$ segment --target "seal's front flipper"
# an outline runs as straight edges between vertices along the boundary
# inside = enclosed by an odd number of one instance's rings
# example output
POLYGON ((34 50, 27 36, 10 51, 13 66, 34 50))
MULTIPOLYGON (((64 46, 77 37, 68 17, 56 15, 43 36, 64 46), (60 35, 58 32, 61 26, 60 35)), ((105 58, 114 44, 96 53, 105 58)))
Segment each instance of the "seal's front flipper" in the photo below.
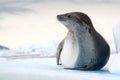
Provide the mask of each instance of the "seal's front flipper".
POLYGON ((63 48, 64 40, 62 40, 60 44, 58 46, 56 54, 56 59, 57 65, 61 65, 60 60, 60 56, 63 48))

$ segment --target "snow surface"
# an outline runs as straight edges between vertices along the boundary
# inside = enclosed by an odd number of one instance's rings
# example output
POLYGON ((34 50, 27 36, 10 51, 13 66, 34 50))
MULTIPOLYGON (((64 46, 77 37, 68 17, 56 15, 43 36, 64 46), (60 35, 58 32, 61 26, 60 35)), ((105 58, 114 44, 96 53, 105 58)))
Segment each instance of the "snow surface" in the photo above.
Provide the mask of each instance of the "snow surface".
POLYGON ((58 43, 55 41, 49 41, 51 42, 47 42, 36 44, 31 45, 18 48, 14 50, 4 50, 0 51, 0 57, 3 57, 11 59, 14 58, 37 58, 50 57, 54 57, 56 52, 56 50, 58 43))
MULTIPOLYGON (((64 69, 60 66, 57 66, 55 60, 56 62, 55 58, 40 58, 43 57, 51 57, 55 56, 56 49, 57 43, 53 41, 54 42, 49 42, 45 44, 39 44, 29 45, 25 47, 18 48, 14 50, 9 50, 1 51, 0 54, 0 80, 65 80, 114 80, 120 80, 120 65, 119 61, 120 57, 119 55, 112 55, 107 65, 106 66, 109 70, 109 71, 105 69, 104 70, 96 71, 86 71, 72 70, 68 70, 64 69), (12 60, 11 58, 17 58, 12 60), (29 58, 30 59, 27 59, 25 58, 29 58), (24 58, 24 59, 20 59, 23 58, 24 58)), ((109 25, 105 25, 108 24, 113 24, 113 21, 116 21, 119 17, 118 7, 114 6, 117 4, 111 6, 107 5, 107 7, 102 5, 103 6, 96 7, 96 5, 92 6, 90 5, 86 7, 84 6, 76 6, 78 8, 74 8, 75 6, 77 4, 66 6, 62 3, 59 7, 58 3, 56 8, 56 5, 47 4, 34 4, 37 6, 29 5, 31 4, 40 2, 41 3, 43 2, 39 0, 20 0, 22 1, 16 0, 0 0, 1 5, 0 6, 0 13, 9 13, 13 14, 22 13, 24 14, 24 16, 12 16, 0 15, 3 17, 0 17, 1 18, 6 18, 1 20, 1 26, 5 27, 8 26, 8 27, 13 26, 17 27, 17 29, 16 28, 11 31, 12 28, 8 29, 9 31, 10 29, 10 33, 3 29, 4 34, 6 33, 8 34, 4 35, 1 33, 3 36, 1 41, 9 40, 12 45, 16 44, 15 42, 19 43, 19 39, 20 41, 24 38, 26 38, 26 36, 24 37, 17 34, 17 35, 12 37, 10 34, 12 34, 12 32, 18 32, 17 30, 19 30, 21 35, 25 31, 25 34, 27 29, 29 28, 24 29, 27 26, 33 31, 32 25, 35 29, 35 27, 46 26, 46 25, 39 25, 43 23, 44 22, 40 21, 41 17, 42 16, 35 16, 38 15, 44 15, 40 14, 42 9, 45 16, 47 12, 48 14, 48 10, 50 10, 49 14, 51 16, 50 14, 55 15, 59 13, 64 12, 76 10, 76 11, 81 10, 94 16, 97 18, 99 18, 101 24, 103 24, 102 22, 106 23, 107 24, 104 25, 111 27, 109 25), (36 14, 32 15, 32 18, 30 14, 25 15, 24 12, 30 12, 32 13, 37 12, 38 14, 36 14), (103 14, 99 11, 97 11, 101 9, 105 12, 103 14), (109 17, 109 21, 108 19, 103 21, 104 17, 109 17), (99 13, 96 17, 95 13, 99 13), (15 37, 19 37, 20 38, 16 39, 15 38, 15 37), (20 30, 22 26, 23 26, 22 30, 20 30), (13 42, 12 44, 11 40, 12 38, 13 42), (111 13, 113 14, 107 14, 109 13, 107 12, 111 13), (31 20, 33 22, 30 24, 31 20), (8 35, 6 38, 4 36, 8 35), (101 15, 104 15, 103 18, 101 15), (19 26, 21 27, 19 29, 18 26, 19 26), (42 6, 40 5, 44 5, 44 7, 42 6), (53 11, 53 7, 55 8, 53 11), (108 9, 110 10, 112 11, 108 11, 108 9), (98 17, 99 15, 100 14, 100 17, 98 17), (113 17, 110 16, 113 15, 113 17)), ((62 2, 66 1, 67 3, 71 1, 72 3, 85 2, 92 2, 88 0, 61 0, 62 2)), ((100 2, 119 2, 119 0, 92 0, 99 3, 100 2)), ((116 53, 115 45, 114 44, 110 46, 111 48, 111 53, 116 53)), ((27 32, 30 36, 30 39, 27 34, 27 39, 23 40, 29 42, 28 40, 31 40, 31 35, 31 34, 35 33, 30 31, 31 32, 27 32)), ((53 20, 53 22, 52 21, 53 18, 49 17, 51 18, 51 22, 49 20, 48 26, 53 23, 54 25, 55 24, 53 20)), ((41 30, 37 32, 46 32, 42 29, 36 28, 37 30, 34 31, 41 30)), ((103 25, 105 31, 102 30, 102 32, 106 32, 106 28, 109 31, 108 27, 105 28, 103 25)), ((47 35, 51 33, 52 36, 54 33, 49 32, 47 31, 48 34, 46 34, 47 35)), ((59 1, 57 0, 50 0, 50 2, 53 1, 59 1)), ((33 35, 32 38, 35 38, 36 38, 35 35, 33 35)), ((48 0, 44 0, 44 1, 48 2, 48 0)), ((46 17, 45 19, 45 24, 46 24, 46 17)), ((40 38, 40 34, 37 33, 39 36, 40 38)), ((94 19, 96 21, 99 19, 94 19)), ((42 39, 44 35, 45 37, 45 33, 42 37, 42 39)), ((34 43, 36 41, 33 39, 34 43)), ((48 38, 51 35, 47 36, 48 38)), ((38 40, 38 36, 37 35, 37 40, 38 40)), ((17 33, 13 33, 14 35, 17 33)), ((54 36, 56 39, 55 34, 54 36)), ((99 23, 99 21, 98 22, 95 23, 99 23)), ((53 25, 51 25, 51 26, 55 26, 53 25)), ((58 29, 60 32, 59 28, 58 29)), ((62 32, 63 34, 63 29, 62 32)))
POLYGON ((7 60, 3 58, 1 58, 0 61, 0 80, 120 80, 120 76, 118 75, 113 74, 109 72, 109 71, 105 69, 98 71, 86 71, 72 70, 68 70, 64 69, 60 66, 57 66, 55 60, 55 58, 50 58, 34 59, 21 59, 11 60, 7 60))
MULTIPOLYGON (((57 42, 53 41, 45 43, 31 45, 29 46, 18 48, 15 50, 5 50, 0 53, 1 57, 0 60, 0 80, 97 80, 120 80, 120 76, 119 74, 120 70, 120 66, 119 61, 120 58, 116 58, 115 60, 115 56, 118 57, 116 54, 112 54, 108 63, 102 70, 98 71, 87 71, 71 70, 62 69, 64 68, 61 66, 57 66, 55 60, 56 62, 55 58, 50 58, 54 56, 55 56, 56 48, 58 44, 57 42), (12 59, 12 58, 16 58, 17 59, 12 59), (118 66, 116 69, 116 65, 118 66), (43 57, 45 58, 40 58, 43 57), (20 59, 23 58, 25 59, 20 59), (112 62, 115 61, 114 63, 112 62), (115 74, 117 73, 118 75, 115 74), (108 70, 109 68, 109 72, 108 70)), ((111 52, 114 53, 116 52, 115 47, 112 43, 111 48, 111 52)))
POLYGON ((111 62, 111 65, 109 65, 109 71, 112 73, 119 74, 120 76, 120 53, 116 54, 115 55, 114 53, 113 58, 111 62))

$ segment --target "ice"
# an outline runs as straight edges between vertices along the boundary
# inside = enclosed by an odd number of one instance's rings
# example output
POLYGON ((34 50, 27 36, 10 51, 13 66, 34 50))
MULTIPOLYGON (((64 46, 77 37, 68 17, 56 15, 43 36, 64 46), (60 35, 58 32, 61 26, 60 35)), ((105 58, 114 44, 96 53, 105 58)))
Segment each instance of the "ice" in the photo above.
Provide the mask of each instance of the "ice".
MULTIPOLYGON (((42 57, 40 58, 47 57, 55 57, 57 47, 59 43, 58 41, 52 40, 48 42, 46 42, 38 43, 30 45, 17 48, 15 50, 9 49, 11 50, 1 50, 0 53, 0 57, 11 58, 38 58, 42 57)), ((110 43, 111 53, 116 53, 116 51, 115 44, 111 44, 110 43)))
POLYGON ((113 53, 111 54, 116 53, 116 45, 114 44, 109 44, 110 48, 110 53, 113 53))
POLYGON ((58 43, 56 41, 52 40, 53 41, 46 42, 35 44, 30 45, 18 48, 14 50, 1 50, 0 53, 0 57, 13 58, 33 58, 48 57, 54 57, 56 52, 56 50, 58 43))
POLYGON ((85 71, 75 70, 71 70, 63 69, 63 67, 61 66, 57 66, 55 60, 55 58, 50 58, 34 59, 23 59, 11 60, 7 60, 3 58, 0 58, 0 80, 120 80, 120 76, 118 75, 111 74, 108 70, 104 69, 103 69, 99 71, 85 71))
POLYGON ((112 73, 119 74, 120 76, 120 53, 116 54, 114 54, 114 56, 111 62, 111 65, 109 65, 109 71, 112 73))
MULTIPOLYGON (((40 41, 41 39, 46 40, 53 38, 56 39, 60 38, 58 36, 64 35, 63 34, 64 29, 60 30, 61 29, 60 25, 56 24, 54 17, 59 13, 63 13, 73 11, 82 11, 90 15, 96 25, 99 32, 103 33, 108 42, 112 42, 110 28, 119 17, 119 6, 117 4, 111 5, 97 5, 99 4, 92 5, 94 4, 87 5, 87 7, 82 4, 77 4, 83 2, 85 3, 88 2, 95 2, 100 3, 98 2, 104 3, 104 2, 108 3, 113 2, 120 2, 120 0, 95 0, 91 1, 87 0, 61 0, 62 4, 56 4, 57 2, 58 0, 20 0, 22 1, 16 0, 0 0, 1 5, 0 6, 0 13, 10 13, 8 14, 2 15, 0 16, 1 22, 1 28, 2 28, 0 32, 1 42, 3 44, 5 44, 9 42, 9 46, 21 46, 22 42, 22 41, 27 44, 32 43, 31 41, 36 42, 40 41), (43 3, 43 2, 48 4, 35 4, 38 3, 43 3), (56 2, 54 5, 52 2, 56 2), (103 12, 99 11, 103 9, 103 12), (53 4, 51 4, 47 3, 49 2, 53 4), (48 16, 49 18, 51 20, 48 20, 48 16), (82 5, 82 6, 78 6, 78 5, 82 5), (58 26, 58 28, 55 27, 58 26), (34 3, 35 5, 32 4, 34 3), (73 4, 68 4, 71 3, 73 4), (40 20, 43 19, 42 21, 40 20), (103 27, 98 27, 101 26, 103 27)), ((58 66, 56 65, 55 58, 50 58, 54 56, 55 56, 56 48, 58 44, 58 42, 52 41, 51 42, 39 43, 38 43, 31 45, 20 47, 16 49, 12 50, 6 50, 0 51, 0 80, 120 80, 120 72, 119 55, 112 55, 108 63, 105 68, 109 68, 109 71, 105 69, 103 69, 99 71, 90 71, 68 70, 62 68, 64 67, 58 66), (12 58, 17 58, 15 59, 10 59, 12 58), (40 58, 43 57, 45 58, 40 58), (25 59, 20 59, 23 58, 25 59), (117 73, 118 75, 115 74, 117 73)), ((116 53, 116 49, 114 44, 113 44, 109 46, 111 47, 111 53, 116 53)))
POLYGON ((113 58, 110 63, 109 67, 109 71, 112 73, 119 74, 120 76, 120 23, 119 21, 116 25, 116 26, 113 27, 113 32, 115 41, 116 49, 117 54, 114 54, 113 58))
MULTIPOLYGON (((108 63, 102 70, 98 71, 87 71, 71 70, 62 69, 64 68, 61 66, 57 66, 55 60, 56 62, 55 58, 50 57, 53 56, 55 56, 56 48, 58 46, 58 42, 57 42, 53 40, 53 41, 36 44, 31 45, 19 48, 18 48, 15 50, 4 50, 0 52, 0 57, 1 55, 0 62, 0 80, 35 80, 33 79, 40 80, 80 80, 78 79, 84 80, 118 80, 120 79, 120 75, 115 75, 115 73, 119 74, 120 72, 120 67, 119 60, 120 54, 118 57, 116 54, 112 54, 108 63), (45 58, 40 58, 43 57, 45 58), (15 58, 17 59, 12 59, 15 58), (25 59, 20 59, 23 58, 25 59), (109 72, 108 70, 109 68, 109 72), (99 79, 98 78, 99 76, 99 79)), ((111 52, 114 53, 116 53, 115 46, 114 44, 111 44, 111 48, 112 48, 111 52)))
MULTIPOLYGON (((67 70, 62 68, 64 67, 60 66, 57 66, 55 60, 56 62, 55 58, 50 57, 52 56, 55 55, 56 48, 58 44, 56 41, 51 41, 49 42, 43 43, 30 45, 25 47, 18 48, 15 50, 7 50, 1 51, 0 66, 0 79, 5 80, 9 80, 7 79, 14 80, 35 80, 33 79, 40 80, 75 80, 80 80, 78 79, 85 80, 96 80, 94 79, 103 80, 118 80, 120 79, 120 75, 115 75, 116 73, 119 74, 120 72, 120 66, 119 61, 120 55, 112 54, 108 63, 102 70, 98 71, 91 71, 67 70), (12 58, 17 58, 15 59, 10 59, 12 58), (44 57, 45 58, 40 58, 40 57, 44 57), (23 58, 25 59, 21 59, 21 57, 23 58), (35 58, 32 57, 35 56, 35 58), (99 79, 97 78, 100 77, 99 79), (109 72, 108 70, 109 68, 109 72), (28 57, 25 57, 26 56, 28 57), (37 56, 39 57, 36 57, 37 56)), ((111 48, 112 48, 111 52, 114 53, 116 53, 115 46, 114 44, 111 44, 111 48)))
POLYGON ((113 32, 115 41, 117 52, 119 52, 120 54, 120 23, 119 21, 116 25, 116 26, 113 27, 113 32))

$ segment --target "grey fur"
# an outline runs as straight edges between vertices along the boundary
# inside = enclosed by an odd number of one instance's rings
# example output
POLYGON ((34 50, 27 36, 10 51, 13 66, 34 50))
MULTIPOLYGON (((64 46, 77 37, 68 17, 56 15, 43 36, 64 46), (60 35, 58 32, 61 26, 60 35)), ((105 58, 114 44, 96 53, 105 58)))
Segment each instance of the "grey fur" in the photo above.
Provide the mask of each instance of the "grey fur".
MULTIPOLYGON (((89 70, 98 70, 105 66, 105 65, 108 61, 110 54, 110 49, 108 44, 100 34, 95 30, 91 21, 89 17, 85 14, 81 12, 72 12, 68 13, 60 15, 57 16, 58 21, 59 21, 63 24, 65 25, 68 30, 68 33, 65 39, 59 44, 56 55, 57 64, 59 65, 59 62, 60 58, 63 59, 61 62, 62 65, 63 63, 65 64, 62 66, 65 68, 72 69, 89 70), (64 56, 62 58, 61 55, 66 55, 65 54, 66 50, 67 50, 69 49, 65 48, 65 43, 68 44, 65 42, 69 41, 69 37, 72 41, 73 42, 69 42, 73 47, 73 49, 71 54, 78 54, 76 55, 79 55, 74 58, 75 62, 71 64, 75 64, 72 66, 65 66, 71 62, 69 60, 68 63, 65 63, 63 58, 64 56), (74 53, 74 51, 74 50, 77 50, 77 49, 74 49, 74 46, 76 48, 78 48, 78 51, 76 52, 78 53, 74 53), (77 43, 78 46, 74 45, 77 43), (71 35, 72 33, 72 37, 71 35)), ((68 59, 70 57, 68 56, 67 56, 68 59)), ((67 53, 68 55, 69 55, 69 53, 67 53)), ((68 51, 66 51, 68 52, 70 51, 68 51)))

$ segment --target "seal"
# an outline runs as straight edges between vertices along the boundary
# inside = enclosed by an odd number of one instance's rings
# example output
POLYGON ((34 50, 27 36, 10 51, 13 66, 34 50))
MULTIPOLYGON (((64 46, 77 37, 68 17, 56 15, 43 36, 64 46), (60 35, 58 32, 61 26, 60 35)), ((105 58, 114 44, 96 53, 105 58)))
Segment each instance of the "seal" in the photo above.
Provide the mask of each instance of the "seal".
POLYGON ((69 30, 68 31, 67 36, 65 38, 58 46, 56 54, 56 57, 57 65, 63 64, 61 65, 66 69, 71 69, 88 70, 99 70, 103 67, 104 67, 107 62, 108 62, 110 54, 110 49, 108 44, 102 36, 97 32, 93 26, 93 25, 89 17, 89 16, 84 13, 80 12, 72 12, 68 13, 59 15, 57 15, 58 22, 59 21, 66 26, 65 27, 69 30), (60 62, 61 59, 61 64, 60 62))

